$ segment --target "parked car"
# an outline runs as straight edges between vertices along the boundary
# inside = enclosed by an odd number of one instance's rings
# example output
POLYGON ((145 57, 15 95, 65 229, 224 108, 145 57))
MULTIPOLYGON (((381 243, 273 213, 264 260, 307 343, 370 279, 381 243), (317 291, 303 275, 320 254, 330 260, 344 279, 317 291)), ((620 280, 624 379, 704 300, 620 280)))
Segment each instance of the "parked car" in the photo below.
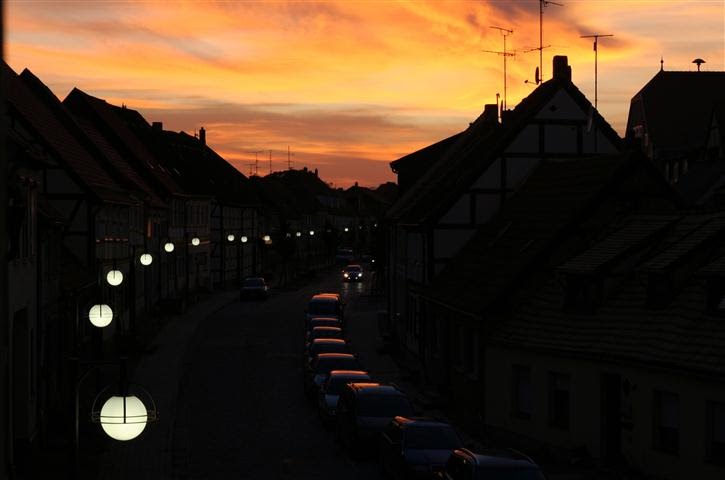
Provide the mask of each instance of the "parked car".
POLYGON ((318 413, 324 424, 330 424, 336 420, 336 409, 340 394, 348 383, 353 383, 370 382, 371 378, 367 372, 360 370, 332 370, 326 381, 320 388, 318 394, 318 413))
POLYGON ((454 450, 446 463, 443 471, 436 474, 436 478, 448 480, 486 480, 490 479, 513 480, 546 480, 545 476, 538 465, 529 457, 512 449, 490 450, 485 450, 479 453, 474 453, 467 449, 463 448, 454 450))
POLYGON ((348 448, 352 454, 360 456, 370 453, 378 446, 380 434, 395 416, 414 416, 412 403, 406 394, 396 386, 377 383, 351 383, 346 385, 340 396, 337 407, 337 416, 336 439, 348 448))
POLYGON ((259 298, 266 299, 269 295, 269 287, 266 283, 264 277, 248 277, 244 279, 240 292, 240 299, 242 300, 250 298, 259 298))
POLYGON ((434 420, 429 418, 396 416, 389 424, 381 436, 380 447, 380 463, 381 473, 397 478, 406 479, 415 479, 434 478, 434 473, 443 471, 446 462, 454 449, 463 448, 463 443, 453 427, 447 423, 434 420))
POLYGON ((342 298, 339 294, 325 293, 317 294, 311 298, 305 311, 306 315, 306 324, 314 317, 334 317, 343 322, 344 305, 342 298))
POLYGON ((305 346, 307 347, 310 343, 317 339, 327 338, 336 339, 344 339, 343 332, 341 328, 337 327, 319 326, 321 327, 315 327, 310 330, 307 335, 305 346))
POLYGON ((305 393, 311 396, 315 396, 320 386, 325 382, 331 371, 336 370, 363 370, 355 355, 347 353, 324 353, 317 356, 314 361, 308 364, 305 369, 304 386, 305 393))
POLYGON ((317 327, 333 327, 342 329, 342 324, 339 319, 330 317, 313 317, 307 325, 307 331, 308 333, 313 329, 317 327))
POLYGON ((328 353, 351 353, 349 344, 344 339, 332 338, 317 338, 308 344, 306 350, 306 362, 309 363, 313 361, 319 354, 328 353))
POLYGON ((344 268, 342 272, 343 276, 343 281, 347 282, 351 282, 356 281, 354 282, 362 281, 363 277, 363 270, 361 266, 356 264, 351 264, 353 265, 348 265, 344 268))

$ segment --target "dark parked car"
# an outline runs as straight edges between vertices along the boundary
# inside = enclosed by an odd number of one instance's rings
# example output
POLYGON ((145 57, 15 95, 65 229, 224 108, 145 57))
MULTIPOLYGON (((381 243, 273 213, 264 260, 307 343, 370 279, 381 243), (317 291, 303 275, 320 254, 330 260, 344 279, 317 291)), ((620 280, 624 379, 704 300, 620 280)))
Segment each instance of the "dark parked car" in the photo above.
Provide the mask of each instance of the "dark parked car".
POLYGON ((330 372, 329 376, 325 382, 320 388, 318 394, 318 412, 323 423, 328 424, 336 421, 336 408, 340 393, 348 383, 370 382, 371 378, 367 372, 359 370, 335 370, 330 372))
POLYGON ((344 339, 330 338, 317 338, 307 345, 306 352, 306 360, 308 363, 313 361, 319 354, 328 353, 351 353, 348 343, 344 339))
POLYGON ((330 317, 313 317, 308 321, 307 327, 308 333, 313 328, 322 326, 342 328, 342 322, 338 318, 330 317))
POLYGON ((479 453, 474 453, 467 449, 455 449, 447 461, 443 472, 438 472, 436 478, 450 480, 547 480, 537 464, 529 457, 519 452, 510 449, 502 450, 486 450, 479 453))
POLYGON ((331 371, 336 370, 362 370, 360 363, 353 354, 337 353, 324 353, 317 356, 314 361, 308 364, 305 369, 304 386, 305 393, 312 396, 317 395, 318 388, 325 382, 331 371))
POLYGON ((320 326, 321 327, 315 327, 310 330, 307 335, 306 342, 306 346, 310 343, 317 339, 323 338, 344 339, 343 333, 342 329, 338 327, 320 326))
POLYGON ((447 423, 427 418, 404 417, 398 416, 393 419, 382 434, 380 444, 380 464, 381 472, 394 478, 411 479, 428 479, 433 478, 434 473, 443 471, 444 466, 454 449, 463 448, 463 443, 453 427, 447 423))
POLYGON ((395 416, 405 416, 409 417, 414 415, 412 403, 405 393, 395 386, 376 383, 350 383, 344 388, 339 400, 337 408, 337 417, 336 439, 341 443, 348 447, 352 454, 361 456, 374 450, 378 445, 380 434, 395 416))
POLYGON ((263 277, 248 277, 244 279, 240 292, 240 299, 257 298, 267 299, 269 295, 269 288, 263 277))
POLYGON ((343 281, 348 282, 353 282, 362 281, 363 277, 363 268, 359 265, 348 265, 342 270, 343 276, 343 281))
POLYGON ((323 293, 315 295, 311 298, 305 311, 306 315, 306 325, 313 317, 333 317, 338 318, 341 322, 343 321, 344 305, 340 294, 323 293))

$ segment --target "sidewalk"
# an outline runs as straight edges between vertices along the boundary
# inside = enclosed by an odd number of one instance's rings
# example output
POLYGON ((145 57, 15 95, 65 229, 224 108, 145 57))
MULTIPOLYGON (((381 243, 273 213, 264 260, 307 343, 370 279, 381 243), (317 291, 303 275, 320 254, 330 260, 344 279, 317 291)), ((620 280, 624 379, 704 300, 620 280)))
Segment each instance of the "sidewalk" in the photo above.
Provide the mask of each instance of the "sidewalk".
POLYGON ((156 404, 159 418, 157 422, 147 425, 141 436, 131 442, 115 442, 103 455, 98 466, 98 478, 103 480, 124 479, 142 480, 147 479, 157 480, 171 478, 172 464, 172 436, 179 380, 182 373, 182 362, 187 345, 197 328, 198 324, 214 312, 234 301, 238 296, 238 289, 215 292, 193 305, 183 314, 170 317, 151 343, 145 354, 141 354, 130 374, 130 381, 146 388, 152 396, 156 404))

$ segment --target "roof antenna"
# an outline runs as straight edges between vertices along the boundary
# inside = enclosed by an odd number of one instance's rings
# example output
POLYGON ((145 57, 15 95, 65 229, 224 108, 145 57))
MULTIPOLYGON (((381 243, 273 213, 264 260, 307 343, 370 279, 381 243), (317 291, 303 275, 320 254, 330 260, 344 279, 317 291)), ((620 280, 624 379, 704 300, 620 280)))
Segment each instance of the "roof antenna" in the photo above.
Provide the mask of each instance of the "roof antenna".
POLYGON ((291 153, 289 144, 288 146, 288 170, 292 170, 291 165, 292 164, 291 159, 290 157, 294 155, 294 153, 291 153))
POLYGON ((594 106, 595 110, 597 109, 598 99, 598 39, 601 37, 613 37, 613 34, 594 34, 590 35, 584 35, 579 38, 594 38, 593 47, 595 54, 595 101, 594 106))
POLYGON ((255 155, 255 160, 254 164, 255 168, 255 175, 258 175, 258 154, 264 152, 262 151, 251 151, 247 153, 254 153, 255 155))
POLYGON ((660 71, 664 71, 663 65, 664 63, 663 58, 661 55, 660 66, 661 66, 660 71))
POLYGON ((543 49, 548 47, 543 46, 543 17, 544 7, 551 5, 564 6, 563 4, 547 0, 539 0, 540 8, 540 38, 539 47, 536 49, 539 50, 540 58, 538 82, 536 80, 536 85, 543 81, 543 49))
POLYGON ((696 58, 696 59, 691 62, 694 63, 697 65, 697 71, 700 72, 701 63, 702 64, 706 63, 705 60, 704 60, 700 58, 696 58))
POLYGON ((507 90, 507 57, 511 56, 512 57, 516 55, 516 52, 508 52, 506 49, 506 36, 513 34, 513 30, 495 26, 491 26, 490 28, 499 30, 503 37, 503 51, 482 50, 488 53, 494 53, 503 56, 504 74, 504 93, 503 97, 502 110, 506 108, 507 90))

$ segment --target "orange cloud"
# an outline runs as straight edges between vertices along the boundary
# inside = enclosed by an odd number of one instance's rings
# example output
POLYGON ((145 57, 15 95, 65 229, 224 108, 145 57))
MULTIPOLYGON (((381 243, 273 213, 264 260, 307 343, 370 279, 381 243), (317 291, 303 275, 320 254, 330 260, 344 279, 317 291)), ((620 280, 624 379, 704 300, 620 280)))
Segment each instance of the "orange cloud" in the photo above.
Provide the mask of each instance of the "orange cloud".
MULTIPOLYGON (((502 49, 501 35, 491 25, 514 29, 506 48, 518 50, 508 63, 508 106, 513 106, 530 92, 534 69, 538 64, 538 52, 523 52, 539 45, 538 1, 417 1, 395 2, 373 1, 284 2, 164 1, 106 2, 51 1, 9 2, 6 9, 7 59, 14 69, 30 68, 62 98, 74 85, 114 103, 124 103, 176 130, 194 131, 203 124, 210 128, 210 142, 218 135, 218 148, 235 161, 244 163, 247 149, 285 150, 288 143, 300 153, 293 160, 323 166, 341 182, 349 182, 351 170, 363 179, 393 179, 387 162, 464 128, 503 88, 502 57, 481 51, 502 49)), ((664 56, 666 69, 687 69, 695 56, 707 59, 706 68, 725 70, 723 21, 725 7, 719 2, 613 1, 601 2, 565 2, 565 7, 547 6, 544 19, 544 75, 549 78, 552 55, 568 54, 576 85, 589 97, 593 97, 593 55, 591 42, 579 36, 596 32, 616 34, 601 41, 599 55, 599 108, 619 131, 623 131, 630 99, 658 70, 660 56, 664 56)))

